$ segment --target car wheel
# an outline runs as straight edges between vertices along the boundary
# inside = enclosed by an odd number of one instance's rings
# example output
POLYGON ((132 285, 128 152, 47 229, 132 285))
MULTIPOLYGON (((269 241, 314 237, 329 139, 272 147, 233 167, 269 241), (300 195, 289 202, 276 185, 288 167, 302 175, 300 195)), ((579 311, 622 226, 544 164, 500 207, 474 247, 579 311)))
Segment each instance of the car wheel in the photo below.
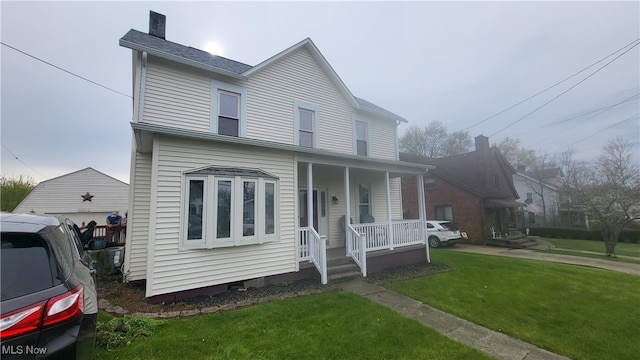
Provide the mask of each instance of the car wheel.
POLYGON ((440 244, 439 238, 435 236, 430 236, 428 239, 428 240, 430 247, 434 248, 438 248, 440 244))

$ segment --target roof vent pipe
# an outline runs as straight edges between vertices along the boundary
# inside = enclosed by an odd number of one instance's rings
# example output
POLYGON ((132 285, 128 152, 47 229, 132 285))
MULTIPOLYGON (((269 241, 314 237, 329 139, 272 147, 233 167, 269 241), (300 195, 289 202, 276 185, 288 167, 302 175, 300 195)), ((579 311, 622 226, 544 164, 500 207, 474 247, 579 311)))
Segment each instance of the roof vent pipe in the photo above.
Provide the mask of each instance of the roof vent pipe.
POLYGON ((164 40, 165 38, 166 16, 164 15, 150 10, 149 15, 149 35, 155 36, 164 40))

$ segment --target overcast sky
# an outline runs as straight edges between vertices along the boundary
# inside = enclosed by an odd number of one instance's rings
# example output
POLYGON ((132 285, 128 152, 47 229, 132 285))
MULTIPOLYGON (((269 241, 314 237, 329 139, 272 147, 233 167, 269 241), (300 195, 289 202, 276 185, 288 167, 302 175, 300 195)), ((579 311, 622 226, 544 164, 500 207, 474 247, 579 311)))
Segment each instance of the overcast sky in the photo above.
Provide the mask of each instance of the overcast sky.
MULTIPOLYGON (((550 153, 559 152, 571 145, 580 159, 594 158, 608 140, 621 135, 635 144, 636 160, 639 152, 640 46, 625 47, 640 38, 640 2, 253 2, 0 2, 2 43, 116 91, 108 90, 1 45, 1 172, 3 176, 29 175, 37 182, 90 167, 129 183, 132 108, 131 91, 131 50, 118 46, 118 40, 131 28, 147 32, 149 9, 167 15, 167 40, 202 49, 210 43, 218 43, 221 55, 253 66, 309 36, 354 95, 368 100, 408 119, 410 125, 426 126, 431 120, 441 120, 450 131, 468 130, 472 137, 483 134, 494 144, 509 136, 520 139, 522 146, 550 153), (551 90, 490 120, 482 121, 593 64, 618 50, 622 50, 551 90), (531 112, 558 95, 554 101, 527 116, 531 112)), ((401 125, 400 134, 409 126, 401 125)))

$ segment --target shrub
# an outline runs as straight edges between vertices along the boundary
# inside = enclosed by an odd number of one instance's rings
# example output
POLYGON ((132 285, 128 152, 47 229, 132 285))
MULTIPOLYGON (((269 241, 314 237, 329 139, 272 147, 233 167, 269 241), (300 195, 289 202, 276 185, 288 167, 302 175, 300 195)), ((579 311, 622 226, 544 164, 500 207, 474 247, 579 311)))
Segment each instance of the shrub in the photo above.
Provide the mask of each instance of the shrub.
MULTIPOLYGON (((584 240, 603 241, 603 238, 600 230, 590 230, 578 228, 548 227, 535 227, 530 229, 530 235, 553 238, 572 239, 584 240)), ((630 229, 621 231, 618 242, 636 243, 640 243, 640 230, 630 229)))
POLYGON ((130 344, 135 338, 145 338, 151 336, 156 327, 164 323, 165 321, 138 317, 129 317, 119 318, 117 317, 105 322, 99 321, 97 325, 97 333, 96 346, 106 348, 112 348, 130 344))

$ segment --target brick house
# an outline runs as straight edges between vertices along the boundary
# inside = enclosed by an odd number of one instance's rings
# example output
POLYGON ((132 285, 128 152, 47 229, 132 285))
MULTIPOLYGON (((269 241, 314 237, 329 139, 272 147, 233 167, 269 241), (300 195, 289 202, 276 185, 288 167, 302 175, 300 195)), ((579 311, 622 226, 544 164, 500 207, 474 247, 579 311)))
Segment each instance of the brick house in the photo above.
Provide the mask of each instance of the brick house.
MULTIPOLYGON (((515 201, 519 197, 513 182, 513 176, 516 172, 496 147, 490 147, 487 137, 481 135, 475 138, 475 151, 453 156, 438 158, 432 158, 404 153, 400 153, 400 161, 436 166, 423 177, 427 219, 454 221, 461 229, 467 232, 469 243, 483 244, 486 239, 508 234, 510 228, 515 227, 518 219, 517 214, 522 205, 515 201)), ((418 210, 415 200, 417 196, 416 178, 406 177, 402 179, 402 192, 404 215, 406 219, 417 218, 418 210)))

